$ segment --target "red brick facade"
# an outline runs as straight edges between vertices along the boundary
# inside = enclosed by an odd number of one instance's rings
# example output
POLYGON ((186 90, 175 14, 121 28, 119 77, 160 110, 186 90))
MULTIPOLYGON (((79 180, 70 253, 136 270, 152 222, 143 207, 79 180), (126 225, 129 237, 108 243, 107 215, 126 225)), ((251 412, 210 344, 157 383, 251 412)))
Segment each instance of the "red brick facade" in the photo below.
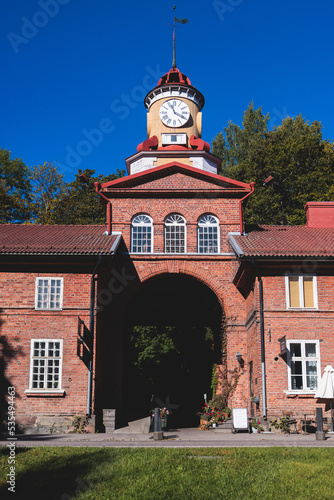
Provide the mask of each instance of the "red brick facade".
MULTIPOLYGON (((230 401, 231 407, 246 407, 250 414, 270 418, 290 411, 299 419, 321 405, 328 415, 328 405, 314 398, 315 390, 306 387, 316 375, 319 381, 325 366, 334 363, 334 306, 333 287, 334 228, 331 217, 323 226, 318 211, 315 218, 308 212, 308 226, 304 228, 260 228, 248 234, 244 234, 242 215, 245 202, 255 185, 230 180, 212 173, 213 165, 218 165, 218 159, 203 150, 204 169, 191 167, 193 150, 178 146, 172 161, 170 156, 171 146, 167 146, 169 157, 164 165, 154 166, 152 157, 165 158, 160 150, 142 151, 143 171, 96 187, 107 209, 107 227, 67 227, 3 225, 0 234, 0 344, 2 351, 3 378, 1 400, 5 403, 7 386, 15 386, 17 421, 20 430, 28 432, 45 432, 70 429, 75 415, 84 415, 92 410, 99 429, 103 429, 103 410, 115 409, 119 425, 127 419, 127 411, 136 399, 140 401, 143 385, 131 379, 131 360, 129 356, 129 341, 131 330, 136 325, 164 325, 196 330, 197 325, 212 329, 214 357, 207 351, 201 359, 200 343, 194 352, 195 364, 190 351, 199 339, 189 340, 183 352, 192 364, 191 379, 179 374, 177 366, 168 366, 163 395, 172 395, 179 406, 186 401, 193 414, 205 391, 209 397, 213 358, 218 366, 226 362, 228 370, 239 369, 240 376, 237 388, 230 401), (34 363, 41 370, 45 359, 32 359, 31 340, 62 341, 61 378, 48 388, 47 377, 37 391, 29 378, 34 363), (62 307, 41 309, 35 307, 37 278, 63 278, 62 307), (311 307, 289 307, 289 275, 294 276, 300 287, 304 286, 304 276, 311 277, 314 303, 311 307), (181 216, 184 224, 185 243, 181 251, 166 251, 166 220, 172 213, 181 216), (133 252, 133 219, 140 214, 150 217, 152 241, 149 250, 133 252), (212 215, 218 228, 218 241, 214 236, 215 251, 199 250, 199 220, 202 215, 212 215), (304 353, 296 361, 289 357, 293 341, 304 353), (280 355, 280 338, 285 338, 288 353, 280 355), (92 403, 90 407, 89 368, 92 368, 92 403), (308 360, 304 349, 315 349, 316 354, 308 360), (289 370, 294 362, 297 367, 297 376, 289 370), (263 309, 261 299, 261 282, 263 286, 263 309), (181 162, 187 153, 190 160, 181 162)), ((159 90, 153 89, 151 99, 159 99, 159 90)), ((136 157, 130 165, 140 168, 136 157)), ((196 161, 200 161, 201 152, 196 150, 196 161)), ((169 82, 165 90, 170 91, 174 84, 169 82)))

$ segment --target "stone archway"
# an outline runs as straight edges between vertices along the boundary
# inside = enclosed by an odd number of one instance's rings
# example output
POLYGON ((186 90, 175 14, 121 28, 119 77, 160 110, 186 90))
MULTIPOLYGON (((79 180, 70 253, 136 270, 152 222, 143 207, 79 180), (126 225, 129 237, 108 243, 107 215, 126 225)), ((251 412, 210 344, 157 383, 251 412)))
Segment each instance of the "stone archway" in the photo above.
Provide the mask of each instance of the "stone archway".
POLYGON ((123 332, 123 371, 122 406, 126 420, 136 419, 147 415, 151 406, 166 405, 171 411, 170 423, 173 427, 198 425, 196 413, 202 408, 204 392, 211 396, 212 364, 221 362, 221 330, 223 310, 217 297, 209 287, 199 280, 185 274, 172 274, 164 273, 148 279, 142 283, 128 305, 123 332))

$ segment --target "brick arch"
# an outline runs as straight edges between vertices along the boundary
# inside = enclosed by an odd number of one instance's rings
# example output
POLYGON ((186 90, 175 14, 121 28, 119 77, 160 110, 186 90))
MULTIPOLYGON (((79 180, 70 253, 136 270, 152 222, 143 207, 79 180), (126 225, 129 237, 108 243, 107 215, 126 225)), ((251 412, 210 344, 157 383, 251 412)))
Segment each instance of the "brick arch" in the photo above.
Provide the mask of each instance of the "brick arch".
POLYGON ((187 223, 189 220, 189 216, 191 213, 188 209, 184 208, 181 209, 183 210, 172 210, 166 209, 161 212, 161 222, 164 223, 166 217, 171 214, 178 214, 184 217, 187 223))
POLYGON ((199 267, 197 262, 175 261, 167 260, 169 261, 159 262, 158 265, 151 264, 147 264, 137 270, 140 281, 144 282, 151 278, 164 274, 181 274, 190 276, 200 281, 205 285, 212 290, 226 315, 228 315, 229 304, 228 295, 226 288, 219 279, 212 275, 207 271, 199 267))
POLYGON ((218 212, 213 209, 212 205, 209 205, 207 206, 200 207, 192 211, 192 216, 195 222, 197 223, 199 218, 201 215, 210 214, 216 217, 220 223, 220 217, 218 212))
POLYGON ((182 210, 169 210, 165 209, 165 210, 161 212, 160 222, 164 222, 165 218, 169 215, 173 213, 177 213, 181 215, 185 218, 187 223, 196 224, 200 216, 204 214, 211 214, 217 217, 220 223, 221 219, 220 215, 211 205, 207 204, 209 205, 204 206, 194 209, 189 209, 183 206, 182 210))

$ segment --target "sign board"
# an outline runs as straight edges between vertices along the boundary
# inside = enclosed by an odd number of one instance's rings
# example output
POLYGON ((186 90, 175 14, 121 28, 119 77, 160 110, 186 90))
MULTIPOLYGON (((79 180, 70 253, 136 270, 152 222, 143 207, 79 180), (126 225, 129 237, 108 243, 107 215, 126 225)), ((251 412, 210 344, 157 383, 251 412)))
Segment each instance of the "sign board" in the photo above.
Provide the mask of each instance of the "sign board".
POLYGON ((280 355, 281 357, 285 355, 286 355, 287 351, 286 346, 286 336, 284 336, 281 338, 277 340, 280 342, 280 355))
POLYGON ((238 430, 249 430, 248 413, 247 408, 234 408, 232 409, 233 429, 238 430))

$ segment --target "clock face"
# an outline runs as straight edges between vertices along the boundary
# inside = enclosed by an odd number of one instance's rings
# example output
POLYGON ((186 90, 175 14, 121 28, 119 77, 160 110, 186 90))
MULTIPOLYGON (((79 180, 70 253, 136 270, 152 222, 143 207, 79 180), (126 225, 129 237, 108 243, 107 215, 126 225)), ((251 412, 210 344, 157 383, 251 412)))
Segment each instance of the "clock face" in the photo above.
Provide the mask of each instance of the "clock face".
POLYGON ((188 105, 184 101, 177 99, 169 99, 162 104, 160 108, 159 114, 162 121, 166 126, 174 128, 183 126, 189 119, 190 115, 190 111, 188 105))

